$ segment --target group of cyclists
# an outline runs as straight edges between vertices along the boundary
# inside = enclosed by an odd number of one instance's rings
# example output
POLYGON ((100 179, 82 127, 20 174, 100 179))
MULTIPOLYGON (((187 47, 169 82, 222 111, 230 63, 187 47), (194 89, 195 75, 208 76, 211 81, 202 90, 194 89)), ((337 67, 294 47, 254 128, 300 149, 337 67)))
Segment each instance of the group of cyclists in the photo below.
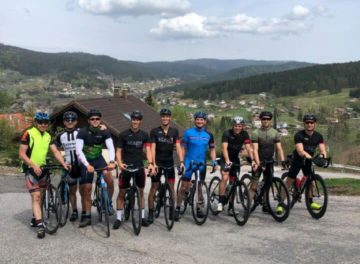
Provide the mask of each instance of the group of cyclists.
MULTIPOLYGON (((219 202, 216 211, 223 212, 225 203, 225 190, 228 181, 233 182, 241 167, 231 165, 240 163, 239 155, 242 149, 246 150, 253 172, 250 187, 250 200, 254 197, 260 175, 263 174, 265 180, 269 172, 262 166, 262 161, 272 160, 276 149, 279 161, 285 161, 284 153, 281 144, 279 132, 272 127, 271 122, 273 116, 270 111, 260 112, 261 127, 252 131, 251 136, 247 133, 245 120, 238 116, 232 118, 232 127, 222 134, 221 157, 217 162, 214 137, 206 128, 207 114, 201 111, 194 113, 194 127, 187 129, 181 139, 177 129, 170 126, 172 112, 166 108, 160 110, 160 125, 148 133, 140 128, 143 118, 142 112, 136 110, 130 114, 130 127, 120 133, 115 144, 110 132, 102 122, 102 112, 93 108, 87 113, 88 125, 82 129, 77 128, 77 114, 69 110, 63 114, 63 131, 52 139, 48 131, 50 116, 45 112, 35 112, 34 125, 22 134, 18 156, 23 162, 27 189, 31 195, 33 216, 30 225, 38 228, 37 237, 44 238, 45 232, 41 212, 41 197, 45 182, 44 175, 41 166, 45 165, 49 148, 56 159, 69 173, 71 214, 70 221, 79 220, 76 197, 77 187, 79 185, 82 209, 79 226, 81 228, 91 225, 92 185, 95 170, 103 169, 104 177, 107 184, 111 202, 114 191, 114 182, 111 174, 116 162, 120 170, 118 185, 119 190, 115 208, 110 203, 110 214, 116 214, 116 219, 113 224, 113 229, 119 229, 124 220, 124 200, 126 191, 129 186, 131 175, 126 169, 130 166, 140 168, 135 174, 135 182, 140 191, 142 226, 148 226, 154 222, 154 196, 165 168, 174 197, 175 171, 173 152, 175 148, 179 161, 180 171, 183 171, 181 185, 177 194, 174 215, 175 222, 180 220, 180 209, 185 193, 189 189, 194 170, 191 166, 192 161, 203 165, 197 168, 201 179, 205 179, 206 171, 205 163, 208 151, 215 171, 219 165, 222 177, 219 187, 219 202), (146 218, 144 189, 146 180, 144 157, 147 161, 148 172, 151 177, 151 185, 148 197, 148 214, 146 218), (105 161, 102 152, 104 145, 108 148, 109 162, 105 161), (64 158, 59 150, 65 151, 64 158)), ((301 168, 305 174, 311 170, 309 161, 304 163, 304 158, 311 159, 318 147, 321 156, 325 158, 327 154, 322 135, 316 131, 316 115, 307 114, 303 117, 304 129, 295 134, 295 148, 286 184, 290 188, 301 168)), ((311 207, 317 211, 322 206, 312 202, 311 207)), ((280 203, 275 211, 281 213, 284 209, 280 203)), ((229 201, 228 212, 232 213, 232 201, 229 201)), ((197 217, 204 217, 199 209, 197 217)), ((262 211, 267 212, 266 205, 262 211)))

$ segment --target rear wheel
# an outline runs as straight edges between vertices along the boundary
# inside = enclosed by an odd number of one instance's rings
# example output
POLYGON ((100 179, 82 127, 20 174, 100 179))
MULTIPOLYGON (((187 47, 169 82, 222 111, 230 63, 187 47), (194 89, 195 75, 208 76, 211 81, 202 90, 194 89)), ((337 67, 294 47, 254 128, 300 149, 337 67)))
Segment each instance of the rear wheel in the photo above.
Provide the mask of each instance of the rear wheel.
POLYGON ((65 225, 66 223, 68 218, 69 212, 69 185, 65 183, 65 181, 61 180, 57 188, 60 194, 61 201, 60 203, 61 209, 61 213, 59 217, 59 223, 60 227, 66 226, 65 225))
POLYGON ((282 222, 288 218, 290 210, 289 198, 289 194, 286 186, 283 181, 279 178, 273 177, 271 183, 270 187, 266 189, 266 202, 269 212, 276 221, 281 222, 282 222))
POLYGON ((61 208, 60 204, 61 202, 60 195, 57 189, 52 185, 50 185, 45 192, 42 199, 42 220, 44 224, 46 232, 50 234, 52 234, 56 232, 59 226, 59 217, 61 214, 61 208))
POLYGON ((210 206, 210 211, 211 211, 213 215, 217 215, 219 213, 217 210, 217 209, 219 202, 219 192, 220 178, 217 176, 216 176, 212 178, 209 185, 210 206))
POLYGON ((104 215, 106 231, 107 238, 108 237, 110 236, 110 230, 109 213, 109 204, 110 204, 108 191, 107 188, 103 188, 102 186, 101 191, 101 195, 102 207, 104 215))
POLYGON ((131 190, 131 216, 133 228, 135 235, 137 235, 140 233, 141 229, 141 223, 142 217, 141 213, 140 200, 140 196, 138 188, 133 186, 131 190))
POLYGON ((192 214, 196 224, 201 225, 205 223, 208 215, 209 209, 209 190, 206 185, 205 181, 199 181, 196 189, 196 183, 193 184, 195 185, 192 189, 191 197, 192 209, 192 214))
POLYGON ((165 222, 169 231, 171 230, 174 224, 175 217, 174 210, 174 202, 173 193, 168 183, 167 183, 163 186, 165 187, 163 191, 164 191, 163 196, 164 212, 165 222))
POLYGON ((324 181, 320 175, 316 174, 313 177, 312 181, 306 186, 305 197, 306 202, 306 206, 311 216, 316 219, 323 217, 327 209, 328 197, 327 189, 324 181), (315 202, 316 206, 313 204, 315 202))
POLYGON ((245 183, 241 181, 240 180, 235 188, 234 193, 233 209, 232 207, 234 217, 238 225, 245 225, 249 217, 250 211, 249 212, 250 205, 249 192, 247 187, 245 183))

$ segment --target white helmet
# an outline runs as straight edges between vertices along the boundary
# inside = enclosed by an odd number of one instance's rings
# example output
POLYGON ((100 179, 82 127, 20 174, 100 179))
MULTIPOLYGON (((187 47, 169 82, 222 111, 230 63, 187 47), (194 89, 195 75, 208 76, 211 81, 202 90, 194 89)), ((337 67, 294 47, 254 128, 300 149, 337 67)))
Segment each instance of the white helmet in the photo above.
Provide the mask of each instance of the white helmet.
POLYGON ((234 125, 239 124, 243 125, 245 124, 245 120, 242 118, 244 117, 236 116, 234 118, 233 116, 232 123, 234 125))

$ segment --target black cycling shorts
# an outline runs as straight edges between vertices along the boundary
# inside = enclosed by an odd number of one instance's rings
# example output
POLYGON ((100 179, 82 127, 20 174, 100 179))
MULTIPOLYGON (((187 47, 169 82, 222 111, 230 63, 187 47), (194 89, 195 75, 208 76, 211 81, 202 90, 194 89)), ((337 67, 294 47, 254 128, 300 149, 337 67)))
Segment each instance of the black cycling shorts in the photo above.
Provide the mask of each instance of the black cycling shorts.
POLYGON ((150 178, 153 183, 161 182, 160 181, 161 176, 167 174, 168 178, 168 182, 171 183, 175 183, 175 170, 174 168, 168 169, 166 169, 159 167, 158 174, 150 178))
POLYGON ((146 179, 145 172, 144 168, 143 168, 136 172, 134 172, 122 171, 119 177, 119 179, 118 184, 120 189, 126 189, 130 187, 130 181, 133 173, 135 173, 135 182, 137 187, 141 189, 142 189, 145 187, 145 183, 146 179))
MULTIPOLYGON (((91 184, 93 183, 94 173, 88 173, 86 168, 82 163, 81 166, 81 176, 79 184, 91 184)), ((105 168, 108 165, 102 156, 94 160, 88 161, 90 165, 97 169, 105 168)))

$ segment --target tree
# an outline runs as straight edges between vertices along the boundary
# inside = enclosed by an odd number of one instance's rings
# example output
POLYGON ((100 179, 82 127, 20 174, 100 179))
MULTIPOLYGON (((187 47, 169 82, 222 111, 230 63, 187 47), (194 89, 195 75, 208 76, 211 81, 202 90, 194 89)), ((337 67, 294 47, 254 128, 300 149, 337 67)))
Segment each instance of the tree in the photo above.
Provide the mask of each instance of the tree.
POLYGON ((155 107, 155 104, 151 90, 148 92, 147 98, 146 96, 145 101, 148 105, 149 105, 153 107, 155 107))

